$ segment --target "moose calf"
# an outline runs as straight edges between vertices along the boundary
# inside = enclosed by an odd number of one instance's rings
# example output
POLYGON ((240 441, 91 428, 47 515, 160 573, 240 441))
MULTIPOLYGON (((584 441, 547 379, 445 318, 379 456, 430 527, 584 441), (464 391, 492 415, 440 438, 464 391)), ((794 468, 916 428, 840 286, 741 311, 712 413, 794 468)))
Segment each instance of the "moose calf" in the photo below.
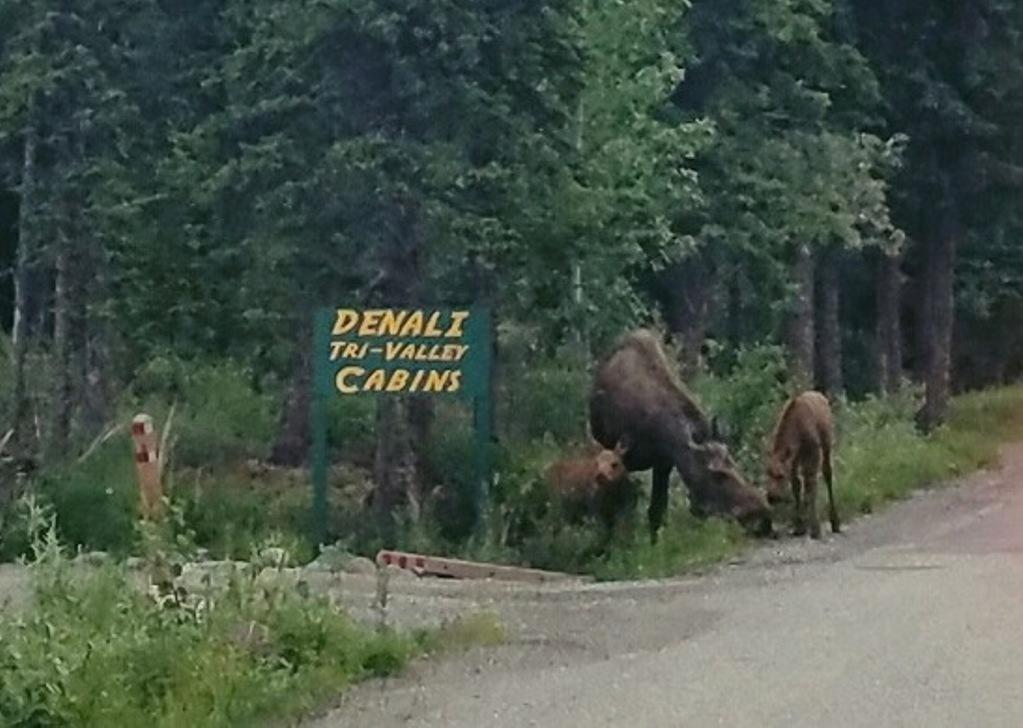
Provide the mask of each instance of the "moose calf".
POLYGON ((841 528, 834 498, 832 456, 834 440, 832 413, 829 402, 823 394, 815 391, 807 391, 790 399, 783 408, 771 439, 771 445, 767 461, 767 498, 772 503, 787 499, 785 490, 786 480, 791 486, 791 492, 795 502, 795 516, 794 531, 796 535, 805 535, 807 526, 807 514, 803 512, 808 509, 809 529, 812 539, 822 538, 816 503, 818 473, 822 472, 828 489, 830 523, 833 533, 839 533, 841 528))
POLYGON ((589 515, 598 517, 610 532, 619 516, 632 511, 635 507, 638 495, 634 484, 628 476, 623 460, 627 447, 619 442, 614 449, 600 449, 584 455, 564 458, 556 462, 548 468, 547 479, 553 500, 559 502, 569 520, 578 521, 581 517, 589 515))

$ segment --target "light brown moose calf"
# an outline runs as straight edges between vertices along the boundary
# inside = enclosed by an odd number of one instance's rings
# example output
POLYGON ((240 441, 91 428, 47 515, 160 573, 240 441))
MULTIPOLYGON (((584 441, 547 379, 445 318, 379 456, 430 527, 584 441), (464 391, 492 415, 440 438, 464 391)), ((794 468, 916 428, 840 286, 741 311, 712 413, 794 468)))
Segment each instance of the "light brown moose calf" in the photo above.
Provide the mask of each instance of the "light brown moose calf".
POLYGON ((794 533, 799 536, 806 533, 808 519, 810 536, 815 539, 822 538, 817 509, 817 474, 822 473, 827 486, 829 503, 829 514, 832 532, 839 533, 841 528, 834 497, 832 455, 834 440, 833 421, 830 404, 824 395, 815 391, 807 391, 790 399, 783 408, 773 434, 767 461, 767 498, 772 503, 787 499, 786 482, 790 484, 795 506, 794 533))
POLYGON ((623 459, 628 448, 621 442, 612 449, 597 448, 583 455, 563 458, 550 466, 547 471, 547 480, 552 499, 560 504, 569 520, 577 521, 585 515, 597 516, 610 531, 619 517, 634 509, 637 498, 636 487, 629 477, 623 459))

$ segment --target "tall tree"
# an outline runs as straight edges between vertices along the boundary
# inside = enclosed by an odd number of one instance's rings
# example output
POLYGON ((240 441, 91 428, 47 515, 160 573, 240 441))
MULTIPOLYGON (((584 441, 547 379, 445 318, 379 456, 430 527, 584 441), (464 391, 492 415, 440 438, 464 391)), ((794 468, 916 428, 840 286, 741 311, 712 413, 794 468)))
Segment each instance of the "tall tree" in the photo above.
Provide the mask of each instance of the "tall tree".
MULTIPOLYGON (((418 3, 397 5, 386 0, 234 4, 227 9, 221 29, 226 53, 209 66, 203 85, 220 94, 215 108, 174 139, 175 150, 161 170, 174 194, 156 204, 156 221, 186 209, 190 223, 181 246, 197 274, 184 285, 201 289, 200 301, 217 300, 219 310, 205 304, 194 315, 210 323, 223 351, 248 356, 246 336, 275 331, 288 346, 262 355, 292 361, 293 400, 283 410, 281 458, 302 452, 307 359, 291 354, 308 346, 307 322, 312 308, 345 299, 399 305, 431 299, 467 302, 475 296, 474 281, 495 279, 478 273, 501 265, 509 283, 495 294, 512 299, 518 295, 523 252, 519 243, 532 221, 544 215, 532 201, 567 178, 558 158, 567 150, 578 90, 579 56, 573 4, 566 2, 547 7, 418 3), (207 180, 196 191, 193 180, 207 180)), ((408 420, 410 407, 391 408, 382 403, 381 418, 408 420)), ((377 459, 384 469, 415 458, 392 454, 377 459)), ((380 448, 387 446, 390 433, 380 428, 380 448)), ((399 481, 381 472, 382 484, 399 481)))
POLYGON ((875 289, 876 323, 874 340, 876 383, 877 390, 884 394, 892 394, 898 391, 901 386, 903 367, 903 353, 901 315, 902 290, 901 251, 882 248, 876 258, 876 266, 875 270, 876 282, 875 289))
POLYGON ((712 120, 716 133, 712 147, 698 158, 697 168, 707 204, 689 220, 702 244, 719 248, 738 265, 758 271, 745 279, 759 290, 747 299, 776 302, 765 317, 760 304, 760 338, 779 328, 788 345, 794 378, 808 384, 812 382, 815 332, 813 301, 814 263, 819 249, 860 247, 866 240, 866 228, 886 225, 882 155, 887 146, 878 138, 860 131, 870 118, 878 97, 876 80, 862 55, 846 39, 830 2, 735 0, 712 2, 694 2, 690 21, 691 63, 675 97, 680 109, 712 120))
POLYGON ((856 0, 852 4, 862 45, 878 71, 887 101, 889 127, 909 135, 905 167, 898 182, 897 221, 922 246, 924 299, 921 314, 926 347, 924 366, 927 399, 917 418, 921 427, 927 431, 943 421, 949 396, 954 307, 956 261, 974 225, 1002 224, 1008 212, 1005 197, 997 192, 1020 184, 1018 159, 1005 155, 1014 126, 1004 115, 1006 109, 1019 108, 1020 8, 1013 2, 874 3, 856 0), (989 197, 998 197, 1002 206, 992 209, 989 197))
POLYGON ((146 0, 120 3, 0 3, 0 14, 10 22, 0 53, 0 142, 18 139, 21 162, 18 169, 19 209, 15 344, 15 428, 20 449, 38 450, 40 437, 28 438, 29 389, 24 360, 33 339, 41 343, 52 322, 53 386, 48 398, 40 391, 31 394, 51 403, 48 433, 54 451, 63 454, 71 431, 73 411, 86 396, 86 360, 100 361, 86 351, 94 342, 90 313, 104 305, 97 292, 98 225, 104 209, 93 192, 101 178, 109 195, 120 192, 104 170, 106 163, 125 156, 127 132, 141 137, 145 127, 135 114, 137 98, 130 98, 124 91, 142 86, 146 58, 138 53, 160 17, 156 5, 146 0))

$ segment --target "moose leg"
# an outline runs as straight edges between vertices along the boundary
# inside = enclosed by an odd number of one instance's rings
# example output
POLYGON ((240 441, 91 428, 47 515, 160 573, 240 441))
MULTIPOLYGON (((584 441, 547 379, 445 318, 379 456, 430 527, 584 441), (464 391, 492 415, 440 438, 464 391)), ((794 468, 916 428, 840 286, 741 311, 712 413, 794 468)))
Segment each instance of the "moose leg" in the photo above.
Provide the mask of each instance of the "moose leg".
POLYGON ((663 523, 668 501, 668 488, 671 470, 671 466, 656 465, 653 470, 653 478, 651 496, 648 513, 651 543, 656 544, 658 532, 663 523))
POLYGON ((598 499, 597 515, 601 530, 600 545, 600 552, 606 552, 610 547, 614 538, 618 517, 615 500, 610 493, 601 493, 598 499))
POLYGON ((815 462, 805 463, 803 473, 805 505, 808 519, 809 532, 812 539, 819 539, 822 537, 817 506, 817 475, 819 463, 815 462))
POLYGON ((793 465, 790 480, 794 501, 794 515, 793 534, 798 537, 806 534, 806 526, 804 510, 804 497, 802 480, 796 465, 793 465))
POLYGON ((832 532, 837 534, 841 532, 841 527, 834 496, 833 487, 833 467, 830 448, 825 448, 823 454, 822 470, 828 493, 829 507, 829 516, 832 532))

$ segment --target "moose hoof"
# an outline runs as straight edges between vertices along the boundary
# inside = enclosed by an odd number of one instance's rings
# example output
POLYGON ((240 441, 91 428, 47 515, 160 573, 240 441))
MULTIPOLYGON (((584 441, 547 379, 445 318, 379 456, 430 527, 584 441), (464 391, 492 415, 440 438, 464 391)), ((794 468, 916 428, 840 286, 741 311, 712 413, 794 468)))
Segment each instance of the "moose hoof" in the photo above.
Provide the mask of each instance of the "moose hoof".
POLYGON ((796 524, 793 528, 792 532, 793 536, 800 537, 807 535, 807 529, 805 525, 801 524, 796 524))

